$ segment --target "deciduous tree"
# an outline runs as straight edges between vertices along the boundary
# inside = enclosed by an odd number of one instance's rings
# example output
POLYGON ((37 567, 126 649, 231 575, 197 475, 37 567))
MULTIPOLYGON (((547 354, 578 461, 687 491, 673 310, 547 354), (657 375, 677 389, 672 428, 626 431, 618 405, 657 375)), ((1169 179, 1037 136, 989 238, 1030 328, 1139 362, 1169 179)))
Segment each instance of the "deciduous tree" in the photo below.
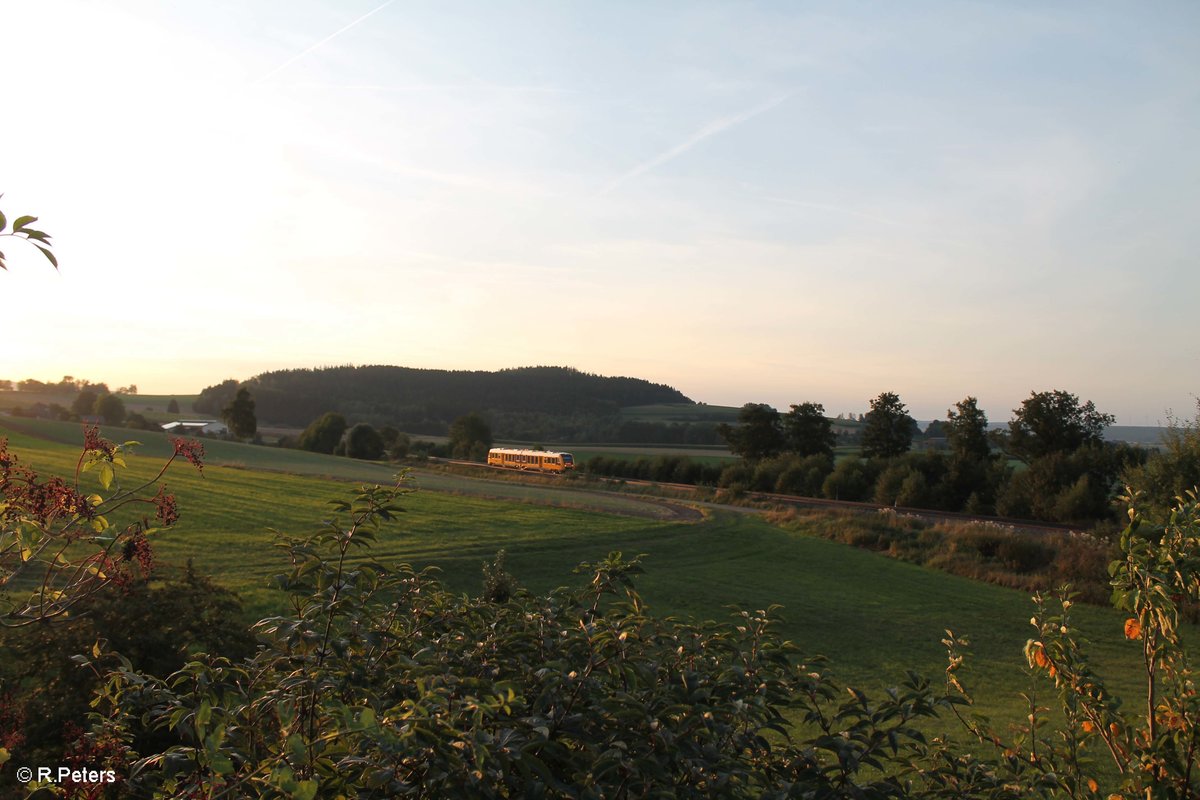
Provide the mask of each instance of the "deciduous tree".
POLYGON ((778 455, 784 449, 784 435, 781 416, 777 410, 768 404, 754 403, 746 403, 739 412, 738 425, 733 427, 723 423, 718 428, 720 434, 726 441, 731 451, 749 461, 756 461, 778 455))
POLYGON ((255 402, 247 388, 241 386, 229 404, 222 409, 221 415, 233 436, 239 439, 248 439, 253 438, 257 430, 257 422, 255 414, 255 402))
POLYGON ((491 429, 486 420, 477 413, 471 412, 455 420, 451 425, 449 431, 449 446, 452 457, 463 459, 473 459, 480 460, 480 452, 486 458, 486 451, 492 446, 492 434, 491 429))
POLYGON ((825 415, 823 404, 809 402, 805 402, 798 405, 792 405, 790 411, 782 417, 782 421, 785 438, 785 449, 802 456, 821 455, 832 455, 836 442, 836 438, 829 420, 825 415))
POLYGON ((104 423, 115 426, 120 426, 125 421, 126 409, 124 402, 114 393, 105 393, 96 398, 92 412, 103 419, 104 423))
POLYGON ((335 412, 328 412, 311 423, 301 434, 298 441, 298 446, 302 449, 317 452, 332 454, 343 436, 347 428, 346 420, 342 415, 335 412))
POLYGON ((95 405, 98 397, 97 393, 88 389, 83 389, 76 397, 72 404, 71 409, 74 414, 81 417, 87 416, 95 413, 95 405))
POLYGON ((866 415, 862 438, 862 451, 864 456, 870 458, 890 458, 901 455, 909 450, 911 446, 915 423, 897 394, 890 392, 884 392, 870 402, 870 410, 866 415))
POLYGON ((1077 396, 1062 390, 1034 392, 1014 412, 1014 417, 1009 423, 1007 449, 1014 456, 1028 463, 1038 458, 1054 453, 1069 454, 1086 445, 1100 445, 1103 441, 1104 430, 1116 419, 1111 415, 1098 412, 1092 401, 1081 404, 1077 396))
POLYGON ((967 461, 988 459, 990 452, 987 430, 988 420, 985 412, 978 407, 977 398, 969 396, 947 412, 948 418, 946 433, 952 452, 958 459, 967 461))
POLYGON ((1188 490, 1200 485, 1200 400, 1198 400, 1196 417, 1189 422, 1171 417, 1167 430, 1162 435, 1162 448, 1150 456, 1145 464, 1130 469, 1122 476, 1123 482, 1144 495, 1149 502, 1161 509, 1167 509, 1188 490))
POLYGON ((372 426, 366 423, 359 423, 352 427, 346 434, 346 455, 352 458, 372 460, 380 458, 384 451, 384 443, 378 431, 372 426))

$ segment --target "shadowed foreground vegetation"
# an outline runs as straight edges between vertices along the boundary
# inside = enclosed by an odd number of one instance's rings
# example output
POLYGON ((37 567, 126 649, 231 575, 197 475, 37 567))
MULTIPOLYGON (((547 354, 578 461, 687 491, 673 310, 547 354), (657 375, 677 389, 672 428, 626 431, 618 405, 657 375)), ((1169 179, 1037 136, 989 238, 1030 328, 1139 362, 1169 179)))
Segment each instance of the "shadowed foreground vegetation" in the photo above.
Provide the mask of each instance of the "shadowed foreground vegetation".
MULTIPOLYGON (((173 530, 156 550, 164 558, 192 553, 213 559, 218 581, 239 588, 280 572, 262 601, 279 609, 256 626, 260 647, 250 659, 196 656, 171 678, 153 676, 98 644, 78 660, 102 679, 94 717, 73 747, 77 757, 112 766, 121 779, 109 794, 286 796, 634 796, 1086 797, 1106 785, 1170 798, 1189 785, 1197 707, 1179 638, 1176 592, 1195 600, 1196 519, 1193 505, 1162 527, 1135 522, 1123 536, 1114 574, 1120 613, 1048 600, 1030 618, 1021 594, 888 559, 742 517, 717 515, 700 524, 673 524, 392 489, 365 488, 331 507, 322 503, 338 493, 327 481, 209 466, 201 473, 171 472, 172 503, 161 489, 145 511, 173 530), (955 723, 975 682, 999 694, 1025 686, 1028 671, 1038 674, 1055 713, 1029 708, 1033 726, 992 729, 979 720, 955 723), (1113 702, 1145 683, 1136 673, 1143 648, 1158 678, 1147 716, 1113 702), (289 534, 274 552, 262 532, 240 529, 257 501, 258 517, 289 534), (897 685, 895 694, 850 689, 829 675, 857 671, 873 686, 897 685), (479 564, 498 544, 508 551, 479 594, 479 564), (914 665, 940 675, 950 647, 950 686, 905 674, 914 665), (394 566, 394 559, 446 565, 445 584, 416 567, 394 566), (963 643, 942 628, 975 635, 978 660, 961 661, 963 643), (553 589, 580 559, 592 562, 569 589, 553 589), (960 731, 957 741, 926 738, 931 729, 960 731), (648 554, 640 560, 594 554, 618 550, 648 554), (1083 650, 1078 637, 1089 631, 1100 645, 1083 650), (632 582, 648 564, 644 597, 632 582), (1125 677, 1101 690, 1099 673, 1125 677), (189 522, 170 520, 175 500, 189 522), (814 653, 833 655, 832 674, 814 653)), ((70 477, 77 462, 113 525, 86 534, 77 517, 33 501, 48 494, 75 503, 69 483, 44 482, 9 458, 3 554, 18 557, 35 543, 73 536, 65 563, 45 562, 48 576, 82 563, 89 548, 101 547, 113 564, 69 587, 128 585, 147 577, 139 542, 161 535, 127 513, 159 485, 151 465, 120 470, 121 450, 90 434, 86 457, 24 437, 30 463, 70 477)), ((12 606, 6 620, 34 620, 72 599, 66 595, 47 605, 12 606)), ((197 455, 184 442, 171 457, 197 455)), ((20 686, 11 686, 7 703, 19 703, 20 686)))

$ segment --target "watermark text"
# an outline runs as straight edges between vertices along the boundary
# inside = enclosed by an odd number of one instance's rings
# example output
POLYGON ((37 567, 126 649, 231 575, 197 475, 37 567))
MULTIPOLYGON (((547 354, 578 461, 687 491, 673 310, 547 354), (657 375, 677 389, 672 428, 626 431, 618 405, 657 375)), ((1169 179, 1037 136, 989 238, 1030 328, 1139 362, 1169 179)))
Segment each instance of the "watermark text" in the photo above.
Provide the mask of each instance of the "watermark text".
POLYGON ((82 784, 98 784, 113 783, 117 780, 115 771, 94 769, 83 767, 43 767, 34 768, 28 767, 21 767, 16 770, 16 776, 19 783, 29 783, 33 781, 61 784, 68 782, 82 784))

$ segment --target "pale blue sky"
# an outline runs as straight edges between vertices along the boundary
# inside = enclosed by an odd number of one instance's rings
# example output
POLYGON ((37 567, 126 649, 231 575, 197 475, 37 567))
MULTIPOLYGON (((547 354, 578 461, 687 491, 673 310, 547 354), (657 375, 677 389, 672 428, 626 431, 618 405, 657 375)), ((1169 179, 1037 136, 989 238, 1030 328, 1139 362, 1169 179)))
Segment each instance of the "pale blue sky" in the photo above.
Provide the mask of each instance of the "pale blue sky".
POLYGON ((60 276, 8 240, 9 273, 0 277, 10 336, 0 356, 0 377, 55 379, 66 373, 173 393, 281 367, 350 363, 477 369, 551 363, 669 383, 695 399, 719 404, 823 402, 831 413, 862 410, 879 391, 897 391, 918 417, 933 418, 970 393, 1000 422, 1033 389, 1067 388, 1133 425, 1192 411, 1200 370, 1195 255, 1200 244, 1200 6, 1193 3, 700 3, 152 2, 0 2, 0 74, 6 88, 0 142, 0 209, 38 215, 59 244, 60 276))

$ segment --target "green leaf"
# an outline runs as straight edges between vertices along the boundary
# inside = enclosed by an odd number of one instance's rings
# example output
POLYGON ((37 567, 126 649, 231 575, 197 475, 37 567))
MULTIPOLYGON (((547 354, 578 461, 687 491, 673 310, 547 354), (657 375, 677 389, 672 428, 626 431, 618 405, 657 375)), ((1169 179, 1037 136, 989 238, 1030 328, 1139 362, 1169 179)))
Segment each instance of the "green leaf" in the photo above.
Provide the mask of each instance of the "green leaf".
POLYGON ((315 780, 305 780, 298 783, 296 788, 292 790, 291 794, 292 800, 313 800, 317 794, 318 785, 315 780))
POLYGON ((30 223, 37 221, 37 217, 26 215, 27 216, 22 216, 16 219, 13 224, 13 232, 18 233, 23 232, 23 228, 30 223))
POLYGON ((211 717, 211 713, 212 707, 209 701, 205 698, 197 710, 195 717, 195 722, 197 729, 203 730, 207 725, 211 717))
POLYGON ((297 734, 292 734, 288 739, 286 745, 291 756, 295 763, 303 763, 307 757, 306 747, 302 737, 297 734))
MULTIPOLYGON (((0 232, 3 231, 7 224, 6 218, 2 212, 0 212, 0 232)), ((4 763, 1 760, 0 763, 4 763)))
POLYGON ((56 257, 51 252, 51 251, 39 245, 35 245, 57 270, 59 267, 56 257))
POLYGON ((98 479, 103 489, 108 490, 112 483, 114 476, 114 468, 109 462, 100 462, 98 479))

